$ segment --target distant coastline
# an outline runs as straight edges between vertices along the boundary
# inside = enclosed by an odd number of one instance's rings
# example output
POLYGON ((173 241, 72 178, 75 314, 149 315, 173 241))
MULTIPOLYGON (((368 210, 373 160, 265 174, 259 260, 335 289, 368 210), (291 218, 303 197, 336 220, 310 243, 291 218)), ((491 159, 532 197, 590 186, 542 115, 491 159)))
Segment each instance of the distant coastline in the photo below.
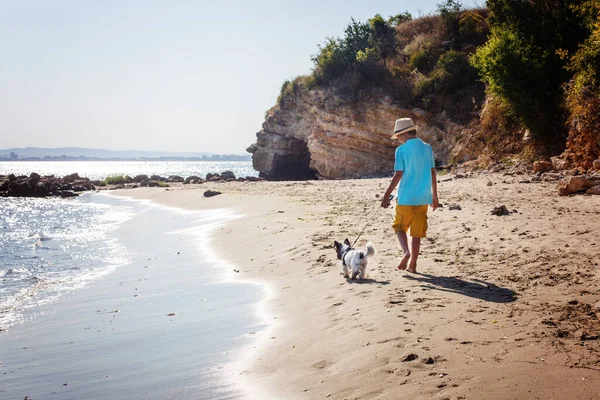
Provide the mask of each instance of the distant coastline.
POLYGON ((218 154, 203 152, 180 152, 158 151, 134 150, 113 150, 73 147, 49 148, 25 147, 27 148, 18 148, 0 149, 0 161, 220 161, 251 161, 251 155, 247 153, 243 154, 218 154))
POLYGON ((252 160, 251 155, 209 155, 211 156, 191 157, 121 157, 107 158, 78 156, 56 156, 12 158, 10 157, 0 157, 0 161, 5 162, 9 162, 34 161, 38 162, 49 161, 66 161, 70 162, 79 161, 85 162, 86 161, 201 161, 212 162, 235 161, 239 161, 248 162, 252 160))

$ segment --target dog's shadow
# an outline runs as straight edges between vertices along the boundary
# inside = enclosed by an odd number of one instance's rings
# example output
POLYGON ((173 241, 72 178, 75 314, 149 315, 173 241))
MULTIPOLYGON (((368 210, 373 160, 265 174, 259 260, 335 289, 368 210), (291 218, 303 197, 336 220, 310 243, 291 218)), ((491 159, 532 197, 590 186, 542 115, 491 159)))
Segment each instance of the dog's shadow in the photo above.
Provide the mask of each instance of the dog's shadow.
POLYGON ((390 284, 390 280, 383 281, 379 281, 375 279, 367 278, 362 279, 357 279, 345 278, 347 283, 354 284, 377 284, 386 285, 390 284))
POLYGON ((423 288, 426 288, 459 294, 491 302, 500 303, 507 303, 517 301, 517 296, 516 292, 510 289, 501 287, 478 279, 474 279, 468 281, 453 277, 437 276, 421 273, 417 273, 403 276, 408 279, 421 282, 423 288))

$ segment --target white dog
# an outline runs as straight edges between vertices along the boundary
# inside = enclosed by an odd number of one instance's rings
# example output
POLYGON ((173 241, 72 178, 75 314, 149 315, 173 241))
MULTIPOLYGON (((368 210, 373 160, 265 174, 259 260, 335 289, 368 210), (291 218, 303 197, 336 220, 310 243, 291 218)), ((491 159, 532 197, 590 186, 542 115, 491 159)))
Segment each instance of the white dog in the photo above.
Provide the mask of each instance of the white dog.
POLYGON ((334 246, 336 250, 338 260, 342 260, 342 270, 345 278, 349 278, 349 267, 352 271, 352 279, 364 279, 368 262, 368 257, 375 255, 376 250, 370 242, 366 244, 366 250, 358 250, 352 249, 349 240, 345 239, 344 243, 340 243, 334 240, 334 246))

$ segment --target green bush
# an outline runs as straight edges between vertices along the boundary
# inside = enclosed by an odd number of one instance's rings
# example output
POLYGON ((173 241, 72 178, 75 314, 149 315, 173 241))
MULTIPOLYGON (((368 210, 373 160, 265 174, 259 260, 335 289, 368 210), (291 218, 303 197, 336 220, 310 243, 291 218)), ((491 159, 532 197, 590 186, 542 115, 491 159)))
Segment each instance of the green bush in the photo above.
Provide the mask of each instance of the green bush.
POLYGON ((422 49, 412 54, 409 60, 409 65, 414 69, 416 69, 420 72, 425 74, 431 72, 435 66, 437 60, 436 58, 436 54, 426 49, 422 49))
POLYGON ((449 95, 458 92, 467 87, 472 85, 477 82, 478 73, 476 69, 470 65, 468 58, 465 53, 451 50, 440 56, 435 68, 429 76, 419 81, 416 86, 416 94, 421 97, 426 95, 435 93, 449 95))
POLYGON ((481 14, 472 10, 469 10, 462 13, 460 17, 459 24, 459 30, 461 37, 467 39, 474 40, 478 41, 484 38, 484 36, 486 25, 484 18, 481 14))
POLYGON ((373 29, 369 23, 360 23, 351 18, 351 22, 346 28, 344 32, 344 36, 340 38, 329 38, 324 46, 319 46, 319 50, 318 54, 312 57, 315 67, 315 73, 321 82, 325 83, 341 76, 352 69, 356 66, 357 53, 371 47, 372 41, 373 29))
POLYGON ((401 24, 405 22, 408 22, 412 20, 412 15, 407 11, 403 11, 405 12, 392 16, 390 16, 387 21, 389 25, 396 26, 401 24))
POLYGON ((280 104, 283 99, 289 96, 294 96, 302 90, 302 88, 311 89, 316 85, 316 79, 312 76, 298 76, 291 81, 287 80, 283 83, 281 89, 280 94, 277 101, 280 104))
POLYGON ((465 53, 452 50, 443 54, 438 60, 435 73, 439 77, 440 83, 440 91, 447 94, 466 86, 470 85, 477 81, 478 75, 477 69, 470 65, 467 55, 465 53))
POLYGON ((454 38, 458 36, 459 30, 459 26, 460 12, 463 8, 462 3, 458 0, 446 0, 443 2, 437 4, 437 11, 441 18, 442 24, 442 29, 450 38, 454 38))
POLYGON ((106 177, 102 182, 106 185, 111 185, 122 184, 128 182, 128 177, 130 181, 131 179, 132 178, 126 176, 120 175, 118 176, 112 176, 106 177))
POLYGON ((562 49, 561 54, 566 60, 570 55, 568 69, 575 74, 566 87, 566 103, 569 114, 569 120, 570 130, 566 145, 567 149, 565 153, 566 157, 572 164, 585 170, 592 168, 594 160, 600 158, 600 0, 589 0, 574 8, 583 19, 589 35, 573 55, 562 49))
POLYGON ((559 2, 551 0, 528 1, 516 0, 489 0, 487 4, 491 14, 490 21, 490 37, 486 44, 478 49, 470 61, 479 70, 483 80, 489 85, 490 92, 506 100, 514 116, 531 132, 533 137, 541 144, 548 143, 557 144, 557 150, 563 146, 566 135, 565 123, 566 117, 562 102, 562 90, 564 84, 569 81, 571 75, 565 68, 566 62, 556 53, 560 48, 571 52, 583 40, 582 21, 575 14, 571 5, 578 2, 559 2))

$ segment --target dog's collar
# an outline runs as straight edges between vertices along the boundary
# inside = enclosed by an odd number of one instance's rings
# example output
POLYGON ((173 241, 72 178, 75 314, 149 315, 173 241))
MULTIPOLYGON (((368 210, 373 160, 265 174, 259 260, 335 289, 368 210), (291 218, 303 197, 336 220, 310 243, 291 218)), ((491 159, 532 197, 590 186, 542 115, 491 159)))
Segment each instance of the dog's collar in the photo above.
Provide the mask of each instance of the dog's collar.
POLYGON ((346 253, 347 254, 353 249, 350 248, 348 249, 343 252, 342 252, 341 256, 342 260, 342 265, 345 266, 346 266, 345 257, 346 253))

